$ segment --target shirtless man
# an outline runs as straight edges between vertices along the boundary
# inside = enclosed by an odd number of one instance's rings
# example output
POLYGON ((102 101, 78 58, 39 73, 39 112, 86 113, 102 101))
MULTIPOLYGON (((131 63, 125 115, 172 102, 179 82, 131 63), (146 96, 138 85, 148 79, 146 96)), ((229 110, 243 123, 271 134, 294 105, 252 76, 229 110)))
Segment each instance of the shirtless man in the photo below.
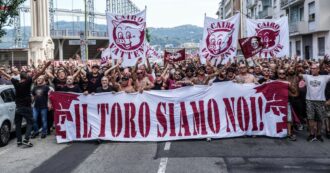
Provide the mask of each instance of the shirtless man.
POLYGON ((235 81, 238 83, 258 83, 257 79, 254 77, 255 76, 247 72, 247 68, 245 64, 240 64, 239 68, 240 72, 240 74, 236 76, 235 81))
POLYGON ((133 86, 131 86, 133 85, 129 83, 129 77, 124 76, 124 77, 121 78, 119 91, 125 91, 127 93, 131 93, 136 92, 133 86))
POLYGON ((143 90, 149 90, 154 87, 154 84, 150 81, 148 77, 144 75, 142 70, 138 69, 136 73, 136 77, 135 81, 133 77, 133 79, 135 83, 135 90, 141 92, 143 92, 143 90))

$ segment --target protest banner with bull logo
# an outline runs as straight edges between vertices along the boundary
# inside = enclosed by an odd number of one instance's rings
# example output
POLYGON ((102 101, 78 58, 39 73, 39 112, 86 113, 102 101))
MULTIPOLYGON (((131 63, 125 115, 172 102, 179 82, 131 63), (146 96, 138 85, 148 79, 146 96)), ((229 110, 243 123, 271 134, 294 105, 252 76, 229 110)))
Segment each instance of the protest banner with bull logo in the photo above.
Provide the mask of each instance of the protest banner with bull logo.
POLYGON ((239 43, 241 47, 242 52, 244 56, 246 59, 251 57, 257 54, 262 50, 263 46, 261 42, 261 38, 256 36, 252 36, 254 37, 250 37, 239 39, 239 43))
POLYGON ((164 62, 170 61, 177 62, 185 60, 186 56, 185 51, 185 49, 181 49, 173 52, 170 52, 165 50, 164 53, 164 62))
POLYGON ((58 143, 73 141, 93 140, 97 139, 119 141, 161 141, 185 139, 208 138, 224 138, 251 135, 264 135, 272 137, 285 137, 287 133, 288 95, 288 84, 276 81, 261 85, 247 84, 239 84, 231 82, 227 82, 215 83, 211 86, 192 86, 166 91, 145 91, 142 93, 133 93, 129 94, 124 92, 114 94, 110 93, 101 93, 86 96, 82 94, 55 92, 50 93, 50 97, 54 110, 54 122, 56 130, 56 138, 58 143))
POLYGON ((263 45, 263 48, 258 55, 264 58, 269 58, 274 56, 276 57, 280 57, 289 56, 289 34, 288 21, 288 17, 283 17, 279 19, 257 19, 259 20, 246 19, 247 31, 247 36, 249 37, 253 36, 257 36, 261 38, 261 41, 263 45))
POLYGON ((123 58, 122 66, 134 66, 136 62, 139 58, 145 59, 145 43, 146 37, 145 39, 146 30, 145 32, 146 26, 146 9, 136 14, 132 14, 122 15, 117 14, 107 13, 107 21, 109 37, 109 46, 112 59, 118 59, 123 58))
POLYGON ((109 59, 111 59, 111 50, 108 46, 107 48, 103 49, 105 48, 99 49, 102 51, 101 54, 101 63, 100 61, 101 66, 106 65, 109 59))
POLYGON ((204 23, 204 29, 202 42, 200 46, 200 51, 201 58, 208 59, 211 61, 215 61, 220 62, 220 58, 224 58, 223 62, 226 62, 236 56, 237 50, 237 43, 239 30, 239 26, 240 14, 237 14, 230 18, 225 20, 221 20, 215 19, 205 16, 204 23))

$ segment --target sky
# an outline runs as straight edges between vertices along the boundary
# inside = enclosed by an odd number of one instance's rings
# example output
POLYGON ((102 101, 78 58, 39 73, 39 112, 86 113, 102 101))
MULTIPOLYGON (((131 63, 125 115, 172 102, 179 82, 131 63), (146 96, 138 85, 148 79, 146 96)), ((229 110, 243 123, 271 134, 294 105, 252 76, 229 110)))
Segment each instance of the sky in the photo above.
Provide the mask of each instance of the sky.
MULTIPOLYGON (((203 26, 203 23, 205 12, 207 16, 217 18, 216 13, 220 0, 130 0, 141 10, 147 6, 147 27, 173 27, 181 25, 190 24, 199 26, 203 26)), ((84 9, 84 0, 54 0, 54 8, 71 9, 84 9)), ((76 20, 83 21, 83 17, 78 18, 73 16, 56 16, 54 21, 78 21, 76 20)), ((95 0, 95 12, 105 12, 105 8, 106 0, 95 0)), ((105 19, 95 19, 95 22, 99 24, 106 24, 105 19)), ((26 20, 24 26, 29 25, 30 22, 26 20)), ((26 19, 30 17, 29 14, 24 14, 26 19)), ((29 1, 24 4, 29 4, 29 1)))
POLYGON ((191 24, 199 26, 203 26, 203 22, 205 13, 211 17, 216 17, 216 13, 220 0, 131 0, 142 10, 146 4, 147 8, 147 25, 150 27, 172 27, 187 24, 191 24))

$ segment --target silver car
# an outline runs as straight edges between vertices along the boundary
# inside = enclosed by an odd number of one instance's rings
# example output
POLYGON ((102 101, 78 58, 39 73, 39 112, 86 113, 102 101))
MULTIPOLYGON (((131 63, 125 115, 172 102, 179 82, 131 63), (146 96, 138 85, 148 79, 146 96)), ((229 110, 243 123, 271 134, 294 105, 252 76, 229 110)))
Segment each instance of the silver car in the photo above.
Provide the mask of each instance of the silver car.
POLYGON ((10 139, 10 134, 15 131, 15 125, 14 121, 16 105, 15 102, 15 90, 13 86, 11 85, 0 85, 0 147, 3 146, 7 145, 10 139))

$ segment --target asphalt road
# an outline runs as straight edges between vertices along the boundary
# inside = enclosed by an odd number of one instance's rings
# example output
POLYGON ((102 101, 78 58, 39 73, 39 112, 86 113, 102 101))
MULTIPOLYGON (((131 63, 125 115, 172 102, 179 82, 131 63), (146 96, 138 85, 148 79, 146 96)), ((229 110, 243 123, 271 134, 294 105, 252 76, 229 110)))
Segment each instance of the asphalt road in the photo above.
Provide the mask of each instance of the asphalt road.
POLYGON ((298 133, 298 141, 292 142, 285 139, 278 139, 261 137, 253 138, 248 137, 214 140, 207 142, 206 139, 164 142, 103 142, 99 145, 94 142, 85 142, 62 144, 56 144, 54 136, 50 136, 45 139, 33 139, 34 147, 30 148, 17 148, 13 138, 8 146, 0 148, 0 173, 32 172, 35 173, 50 173, 54 172, 67 173, 71 172, 76 173, 102 173, 106 172, 123 173, 194 173, 245 172, 249 173, 262 172, 295 172, 299 173, 304 172, 330 173, 330 140, 327 139, 323 142, 306 142, 307 133, 298 133))

